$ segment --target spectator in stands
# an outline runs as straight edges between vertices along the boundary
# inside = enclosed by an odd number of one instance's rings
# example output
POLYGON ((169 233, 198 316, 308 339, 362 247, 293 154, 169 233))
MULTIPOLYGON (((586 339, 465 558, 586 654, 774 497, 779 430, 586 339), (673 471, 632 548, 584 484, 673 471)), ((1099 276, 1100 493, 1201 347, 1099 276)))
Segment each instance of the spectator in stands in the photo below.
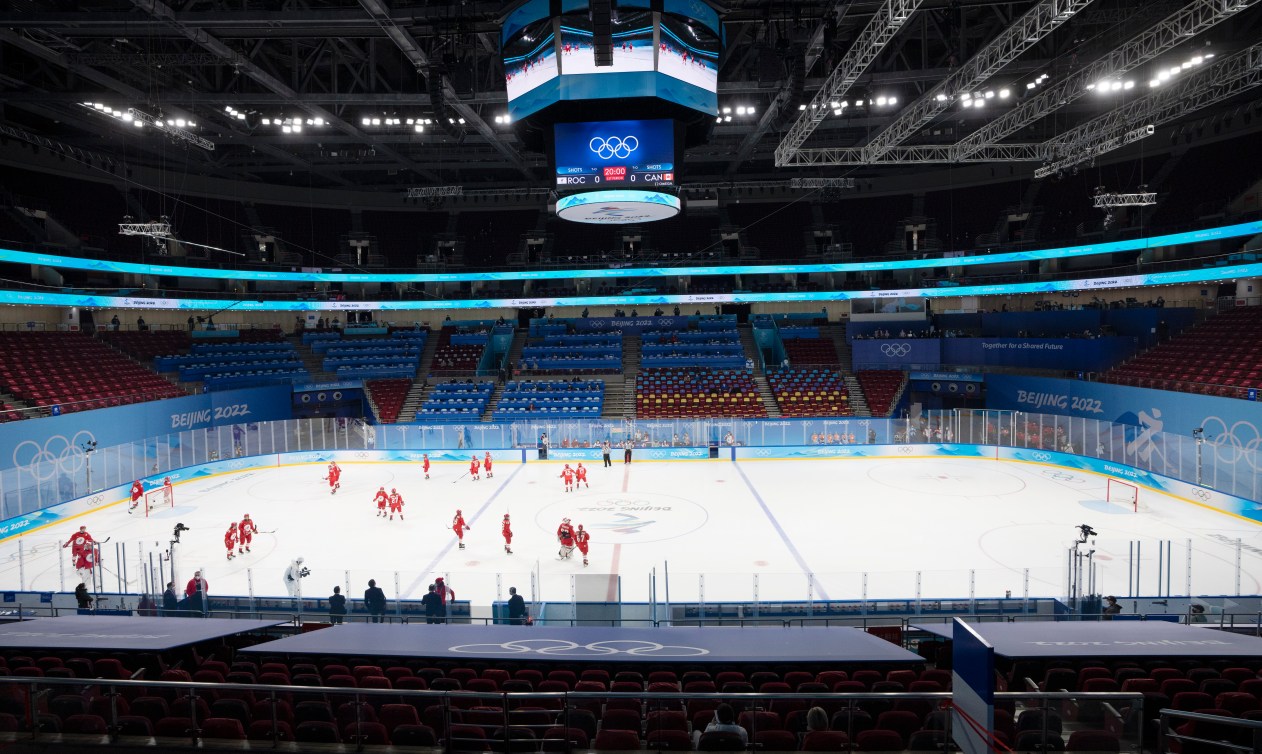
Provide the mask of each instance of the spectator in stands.
POLYGON ((317 330, 321 330, 325 329, 325 321, 323 317, 317 318, 317 330))
MULTIPOLYGON (((722 703, 714 710, 714 720, 706 726, 703 733, 722 732, 736 734, 740 739, 743 746, 748 746, 748 733, 744 728, 736 724, 735 710, 727 703, 722 703)), ((694 730, 694 749, 703 734, 701 730, 694 730)))
POLYGON ((121 323, 118 316, 114 315, 111 320, 111 328, 113 331, 117 331, 121 328, 121 323))
POLYGON ((74 590, 74 594, 79 609, 90 609, 92 605, 93 599, 89 594, 85 583, 80 582, 74 590))
POLYGON ((1205 614, 1205 606, 1199 603, 1195 603, 1190 606, 1190 610, 1189 623, 1207 623, 1207 618, 1205 614))
POLYGON ((148 327, 142 315, 137 317, 137 329, 140 331, 147 331, 148 327))
POLYGON ((1103 620, 1113 620, 1114 616, 1122 612, 1122 607, 1118 604, 1116 596, 1105 596, 1102 610, 1103 620))
POLYGON ((195 320, 193 316, 189 316, 187 323, 187 328, 190 333, 195 329, 195 320))
POLYGON ((634 318, 638 316, 638 314, 637 310, 633 308, 631 311, 630 316, 634 318))
POLYGON ((523 597, 518 594, 515 587, 510 587, 509 591, 510 595, 508 602, 508 615, 510 625, 526 625, 528 618, 528 612, 523 597))
POLYGON ((387 604, 385 595, 382 589, 376 586, 375 580, 369 579, 368 586, 364 593, 364 602, 372 623, 379 623, 383 622, 387 604))
POLYGON ((172 616, 176 614, 179 608, 179 598, 175 588, 174 582, 168 582, 162 597, 163 600, 162 605, 164 615, 172 616))
POLYGON ((734 446, 736 443, 733 433, 729 430, 725 435, 723 439, 723 444, 727 446, 734 446))
POLYGON ((206 605, 206 600, 208 593, 208 582, 203 578, 200 570, 198 570, 186 585, 185 594, 189 609, 198 613, 204 612, 206 605))
POLYGON ((344 617, 347 613, 345 596, 340 593, 340 587, 336 585, 333 589, 333 594, 328 598, 330 619, 331 624, 342 624, 344 617))
POLYGON ((335 316, 332 321, 331 326, 334 329, 340 329, 341 325, 340 319, 335 316))
POLYGON ((427 594, 423 596, 421 601, 425 611, 427 624, 435 624, 443 622, 442 618, 445 613, 444 606, 441 597, 437 594, 436 584, 430 584, 428 588, 427 594))
POLYGON ((816 706, 808 710, 806 718, 806 733, 808 737, 813 732, 830 730, 828 713, 822 707, 816 706))

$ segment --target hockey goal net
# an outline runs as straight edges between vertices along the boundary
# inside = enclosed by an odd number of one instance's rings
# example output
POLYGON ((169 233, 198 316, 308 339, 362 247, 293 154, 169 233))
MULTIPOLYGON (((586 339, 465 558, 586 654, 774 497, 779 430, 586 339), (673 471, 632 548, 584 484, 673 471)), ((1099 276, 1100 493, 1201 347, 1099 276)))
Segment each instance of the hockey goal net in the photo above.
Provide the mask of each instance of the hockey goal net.
POLYGON ((1139 491, 1137 485, 1111 478, 1107 482, 1107 500, 1130 509, 1136 512, 1140 511, 1139 498, 1139 491))
POLYGON ((174 508, 174 492, 172 487, 160 486, 144 492, 143 505, 145 516, 147 517, 157 510, 174 508))

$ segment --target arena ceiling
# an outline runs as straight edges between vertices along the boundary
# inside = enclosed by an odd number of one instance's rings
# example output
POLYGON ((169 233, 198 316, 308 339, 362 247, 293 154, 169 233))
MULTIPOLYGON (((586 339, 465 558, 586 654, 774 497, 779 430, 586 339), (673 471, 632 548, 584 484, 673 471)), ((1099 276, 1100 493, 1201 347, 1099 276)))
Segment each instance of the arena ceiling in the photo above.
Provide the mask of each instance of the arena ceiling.
MULTIPOLYGON (((236 181, 391 192, 424 185, 546 189, 550 184, 544 155, 525 151, 508 122, 497 30, 507 3, 470 0, 415 2, 376 0, 7 0, 0 11, 0 141, 60 151, 89 171, 133 165, 236 181), (446 101, 466 122, 454 135, 432 126, 419 133, 407 121, 434 117, 429 79, 441 65, 446 101), (180 123, 192 139, 173 137, 110 115, 108 110, 180 123)), ((710 142, 686 154, 686 183, 697 184, 859 176, 965 163, 1006 163, 1053 172, 1193 123, 1251 120, 1262 81, 1262 0, 884 0, 728 0, 722 7, 728 46, 720 69, 719 114, 710 142)))

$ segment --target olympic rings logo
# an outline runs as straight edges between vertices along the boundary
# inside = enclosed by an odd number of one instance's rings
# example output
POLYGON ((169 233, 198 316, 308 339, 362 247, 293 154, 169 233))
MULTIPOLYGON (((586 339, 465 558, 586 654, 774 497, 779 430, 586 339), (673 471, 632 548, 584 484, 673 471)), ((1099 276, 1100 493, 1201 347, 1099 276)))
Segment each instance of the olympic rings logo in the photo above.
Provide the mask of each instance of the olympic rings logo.
POLYGON ((623 159, 629 157, 631 153, 638 149, 638 138, 634 136, 629 136, 624 138, 618 137, 603 138, 594 136, 589 143, 589 149, 604 161, 616 157, 623 159))
POLYGON ((39 481, 49 481, 61 473, 73 474, 83 469, 88 459, 82 447, 96 438, 88 430, 81 430, 70 439, 63 435, 55 435, 47 438, 42 446, 37 441, 25 440, 15 447, 12 458, 14 467, 23 468, 39 481))
POLYGON ((1043 462, 1047 462, 1051 460, 1051 456, 1047 453, 1043 452, 1035 452, 1031 454, 1031 458, 1036 461, 1043 462))
POLYGON ((495 644, 466 644, 448 647, 448 651, 460 654, 522 655, 529 654, 569 657, 597 657, 623 654, 630 656, 664 658, 704 656, 710 654, 709 650, 699 647, 670 645, 640 640, 619 640, 599 641, 582 644, 572 641, 556 639, 524 639, 495 644))
POLYGON ((1254 469, 1259 470, 1262 466, 1259 462, 1262 458, 1262 435, 1257 427, 1248 421, 1239 421, 1229 426, 1224 420, 1216 416, 1205 417, 1202 423, 1204 429, 1205 443, 1214 449, 1214 454, 1219 461, 1234 464, 1242 459, 1254 469))
POLYGON ((914 454, 914 449, 909 446, 901 446, 897 449, 900 454, 909 455, 914 454))
POLYGON ((90 507, 98 506, 105 502, 103 495, 98 494, 90 497, 85 503, 90 507))
POLYGON ((886 343, 881 345, 881 351, 884 355, 892 357, 902 357, 907 355, 911 352, 911 347, 909 343, 886 343))
POLYGON ((1209 501, 1211 498, 1211 493, 1203 488, 1195 487, 1193 490, 1193 495, 1203 501, 1209 501))

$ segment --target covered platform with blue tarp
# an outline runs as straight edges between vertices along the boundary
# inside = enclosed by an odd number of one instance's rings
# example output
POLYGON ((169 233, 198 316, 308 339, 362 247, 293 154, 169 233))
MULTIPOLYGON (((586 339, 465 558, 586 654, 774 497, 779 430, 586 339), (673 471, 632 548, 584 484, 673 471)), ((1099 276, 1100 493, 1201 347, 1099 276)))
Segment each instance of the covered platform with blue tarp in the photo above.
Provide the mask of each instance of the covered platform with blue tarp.
POLYGON ((782 628, 749 627, 671 628, 547 627, 352 623, 313 631, 245 648, 242 652, 267 654, 314 655, 351 654, 370 656, 476 660, 635 663, 686 661, 692 663, 924 663, 924 658, 860 629, 847 627, 804 627, 782 628))
MULTIPOLYGON (((1160 657, 1247 657, 1262 658, 1262 638, 1217 630, 1206 625, 1190 626, 1154 618, 1154 620, 1074 621, 985 622, 968 624, 995 649, 996 655, 1013 658, 1160 657)), ((926 632, 948 639, 952 638, 952 623, 923 623, 911 625, 912 629, 926 632)))
POLYGON ((233 635, 273 628, 288 621, 194 618, 79 615, 75 616, 44 618, 0 625, 0 649, 24 649, 157 652, 233 635))

